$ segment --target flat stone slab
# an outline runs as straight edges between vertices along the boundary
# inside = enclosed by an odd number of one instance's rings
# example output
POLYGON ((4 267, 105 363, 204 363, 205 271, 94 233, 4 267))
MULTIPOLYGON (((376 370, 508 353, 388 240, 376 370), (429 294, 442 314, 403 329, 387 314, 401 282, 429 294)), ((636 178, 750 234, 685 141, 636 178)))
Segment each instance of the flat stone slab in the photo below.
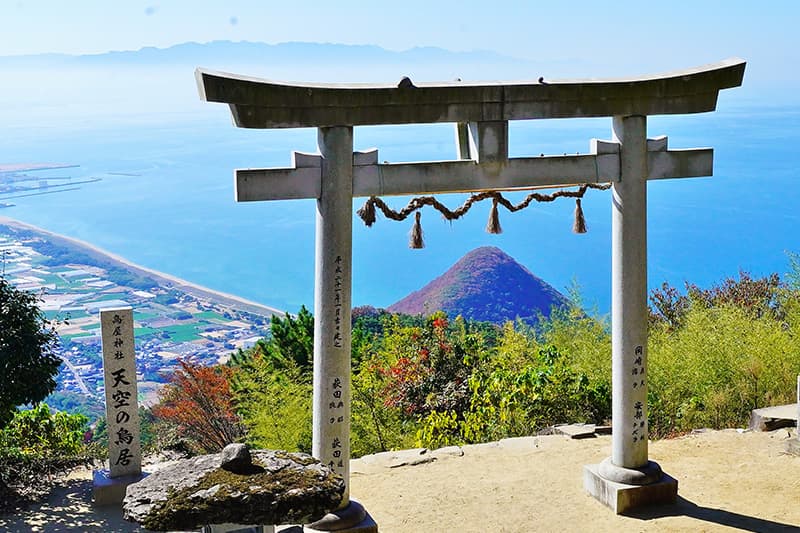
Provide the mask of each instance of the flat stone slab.
POLYGON ((516 450, 532 450, 538 448, 539 444, 539 436, 527 436, 525 437, 516 437, 504 438, 497 442, 481 443, 468 446, 467 448, 476 449, 498 447, 505 449, 516 450))
POLYGON ((393 461, 389 462, 386 466, 389 468, 397 468, 407 466, 415 466, 429 463, 433 462, 437 460, 437 458, 430 455, 418 457, 412 458, 399 458, 393 461))
POLYGON ((592 438, 596 436, 596 424, 569 424, 567 425, 559 425, 554 428, 556 432, 568 436, 573 439, 592 438))
POLYGON ((432 456, 436 458, 451 457, 463 457, 464 453, 463 449, 459 446, 446 446, 448 447, 439 448, 434 450, 430 452, 432 456))
POLYGON ((635 509, 651 505, 675 504, 677 497, 678 481, 664 472, 660 481, 647 485, 631 485, 610 481, 600 476, 599 471, 599 465, 584 465, 584 489, 596 499, 610 508, 616 514, 622 514, 635 509))
POLYGON ((405 466, 414 466, 432 462, 438 459, 426 448, 417 448, 413 449, 384 452, 361 457, 360 459, 364 464, 371 465, 382 466, 388 468, 397 468, 405 466))
POLYGON ((798 403, 763 408, 752 410, 750 419, 749 428, 755 431, 770 431, 781 428, 794 426, 797 424, 798 410, 798 403))

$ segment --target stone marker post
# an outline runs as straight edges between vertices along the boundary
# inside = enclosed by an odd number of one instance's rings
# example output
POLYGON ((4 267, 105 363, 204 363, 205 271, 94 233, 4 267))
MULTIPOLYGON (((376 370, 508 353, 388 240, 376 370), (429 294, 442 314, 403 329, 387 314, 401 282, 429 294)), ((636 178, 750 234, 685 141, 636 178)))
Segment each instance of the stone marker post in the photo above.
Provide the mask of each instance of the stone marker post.
POLYGON ((133 325, 133 312, 131 308, 106 309, 100 312, 107 425, 109 448, 109 470, 96 471, 94 477, 94 498, 96 504, 109 504, 122 502, 127 485, 141 479, 141 451, 133 325))

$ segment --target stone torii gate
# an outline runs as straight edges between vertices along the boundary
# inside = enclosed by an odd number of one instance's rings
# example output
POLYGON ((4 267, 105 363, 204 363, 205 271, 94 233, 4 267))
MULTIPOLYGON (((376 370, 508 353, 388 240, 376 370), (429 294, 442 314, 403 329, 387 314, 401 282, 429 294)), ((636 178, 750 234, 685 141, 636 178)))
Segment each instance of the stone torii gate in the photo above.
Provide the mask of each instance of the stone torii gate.
MULTIPOLYGON (((317 198, 313 404, 313 455, 340 472, 349 486, 351 268, 353 197, 509 190, 586 183, 612 183, 612 451, 603 463, 584 468, 585 489, 617 512, 646 503, 675 501, 678 483, 648 459, 647 394, 647 272, 646 203, 647 181, 654 179, 711 176, 713 167, 713 149, 669 150, 666 137, 647 139, 648 115, 701 113, 715 110, 719 91, 741 85, 746 62, 730 58, 719 63, 667 74, 618 80, 550 81, 507 83, 413 83, 405 77, 399 85, 288 84, 198 69, 196 75, 202 100, 229 104, 235 125, 244 128, 318 128, 319 155, 294 152, 292 167, 235 171, 237 202, 317 198), (407 163, 379 163, 378 151, 353 152, 353 126, 420 123, 456 123, 457 160, 407 163), (508 158, 508 120, 612 117, 612 141, 591 140, 590 154, 508 158)), ((350 501, 347 489, 344 506, 350 501)))

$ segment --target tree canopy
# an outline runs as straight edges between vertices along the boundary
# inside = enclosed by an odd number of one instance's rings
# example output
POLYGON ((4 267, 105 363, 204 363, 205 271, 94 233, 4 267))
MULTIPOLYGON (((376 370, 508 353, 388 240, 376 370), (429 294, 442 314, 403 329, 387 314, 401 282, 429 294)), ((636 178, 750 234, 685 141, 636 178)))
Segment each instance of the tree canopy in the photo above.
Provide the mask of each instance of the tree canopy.
POLYGON ((34 294, 16 289, 4 276, 0 276, 0 428, 4 427, 12 417, 16 407, 24 404, 40 402, 56 388, 55 378, 62 360, 56 353, 58 336, 39 308, 39 298, 34 294))

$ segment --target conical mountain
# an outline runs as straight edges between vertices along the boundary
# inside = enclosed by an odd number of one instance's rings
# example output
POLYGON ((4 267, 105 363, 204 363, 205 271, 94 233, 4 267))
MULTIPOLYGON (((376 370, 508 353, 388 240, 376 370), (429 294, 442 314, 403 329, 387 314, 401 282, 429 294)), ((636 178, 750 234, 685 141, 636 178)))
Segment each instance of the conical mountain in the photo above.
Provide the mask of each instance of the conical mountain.
POLYGON ((442 309, 451 317, 460 315, 470 319, 500 323, 518 318, 533 319, 539 312, 548 317, 553 306, 562 306, 568 303, 567 298, 548 283, 536 276, 497 247, 481 247, 466 254, 446 272, 419 290, 412 293, 389 307, 387 311, 409 314, 429 314, 442 309))

